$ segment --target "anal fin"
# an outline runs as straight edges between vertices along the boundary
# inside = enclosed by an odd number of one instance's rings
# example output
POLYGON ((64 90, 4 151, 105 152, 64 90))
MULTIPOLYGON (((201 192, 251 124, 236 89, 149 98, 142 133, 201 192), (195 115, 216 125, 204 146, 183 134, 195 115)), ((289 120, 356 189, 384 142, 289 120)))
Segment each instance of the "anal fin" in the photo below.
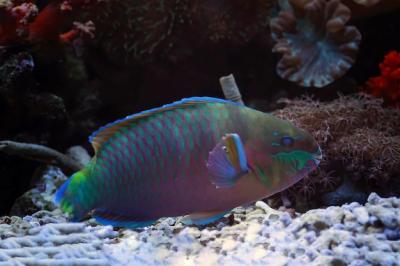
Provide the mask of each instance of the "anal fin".
POLYGON ((188 215, 184 216, 181 221, 183 224, 188 225, 204 225, 212 223, 220 219, 225 215, 231 211, 214 211, 212 212, 205 212, 195 213, 188 215))
POLYGON ((129 217, 121 215, 114 214, 103 210, 95 210, 92 216, 99 223, 105 225, 111 225, 115 227, 121 227, 134 229, 149 226, 156 222, 158 220, 138 221, 137 221, 129 217))

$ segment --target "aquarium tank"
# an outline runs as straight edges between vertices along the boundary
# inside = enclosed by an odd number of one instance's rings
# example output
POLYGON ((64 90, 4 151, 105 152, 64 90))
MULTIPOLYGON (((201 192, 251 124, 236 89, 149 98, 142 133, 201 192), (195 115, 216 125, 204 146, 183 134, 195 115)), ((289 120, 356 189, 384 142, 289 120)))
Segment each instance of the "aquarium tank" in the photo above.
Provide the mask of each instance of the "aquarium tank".
POLYGON ((225 266, 295 266, 300 265, 331 266, 400 266, 400 0, 0 0, 0 266, 40 265, 225 266))

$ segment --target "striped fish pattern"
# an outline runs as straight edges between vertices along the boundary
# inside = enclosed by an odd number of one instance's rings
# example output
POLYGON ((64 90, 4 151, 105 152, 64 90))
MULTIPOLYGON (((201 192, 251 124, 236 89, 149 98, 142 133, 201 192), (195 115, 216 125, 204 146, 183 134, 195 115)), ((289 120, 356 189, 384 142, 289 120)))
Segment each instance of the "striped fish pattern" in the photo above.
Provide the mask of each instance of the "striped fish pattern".
POLYGON ((134 228, 148 225, 161 217, 189 215, 186 223, 204 224, 216 220, 232 208, 258 200, 282 190, 296 182, 317 165, 317 158, 320 154, 319 147, 308 133, 270 115, 223 100, 205 97, 194 97, 130 116, 105 126, 91 136, 90 140, 96 152, 92 160, 85 168, 71 176, 57 192, 55 201, 59 204, 62 210, 70 214, 73 220, 81 220, 89 214, 95 217, 100 223, 134 228), (282 136, 294 141, 289 146, 282 143, 282 136), (297 151, 297 157, 291 154, 297 151))

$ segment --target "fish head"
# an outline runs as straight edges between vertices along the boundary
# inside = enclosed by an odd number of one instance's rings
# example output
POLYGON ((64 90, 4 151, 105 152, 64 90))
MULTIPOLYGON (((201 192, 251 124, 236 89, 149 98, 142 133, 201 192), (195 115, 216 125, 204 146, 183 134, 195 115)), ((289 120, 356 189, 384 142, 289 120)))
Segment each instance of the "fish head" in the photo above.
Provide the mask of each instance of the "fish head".
POLYGON ((316 168, 322 159, 322 153, 319 145, 310 133, 297 127, 288 121, 281 120, 269 115, 267 123, 260 123, 253 136, 246 145, 246 152, 249 156, 249 165, 253 173, 262 184, 270 188, 274 191, 281 191, 299 181, 316 168))

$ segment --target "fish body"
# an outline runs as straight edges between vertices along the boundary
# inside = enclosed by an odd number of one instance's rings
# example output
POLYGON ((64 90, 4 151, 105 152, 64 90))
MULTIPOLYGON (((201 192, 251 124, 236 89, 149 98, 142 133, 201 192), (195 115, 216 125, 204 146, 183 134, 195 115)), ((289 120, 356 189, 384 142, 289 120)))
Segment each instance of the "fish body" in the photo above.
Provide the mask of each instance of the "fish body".
POLYGON ((103 127, 89 139, 97 152, 91 162, 82 170, 71 176, 67 182, 57 192, 56 201, 66 213, 70 213, 75 220, 79 220, 89 213, 102 223, 131 227, 138 227, 149 224, 161 217, 188 215, 196 216, 199 221, 205 217, 215 217, 235 207, 262 199, 291 186, 317 165, 316 159, 320 154, 319 147, 308 133, 295 127, 290 123, 253 109, 220 99, 201 97, 195 97, 130 116, 103 127))

